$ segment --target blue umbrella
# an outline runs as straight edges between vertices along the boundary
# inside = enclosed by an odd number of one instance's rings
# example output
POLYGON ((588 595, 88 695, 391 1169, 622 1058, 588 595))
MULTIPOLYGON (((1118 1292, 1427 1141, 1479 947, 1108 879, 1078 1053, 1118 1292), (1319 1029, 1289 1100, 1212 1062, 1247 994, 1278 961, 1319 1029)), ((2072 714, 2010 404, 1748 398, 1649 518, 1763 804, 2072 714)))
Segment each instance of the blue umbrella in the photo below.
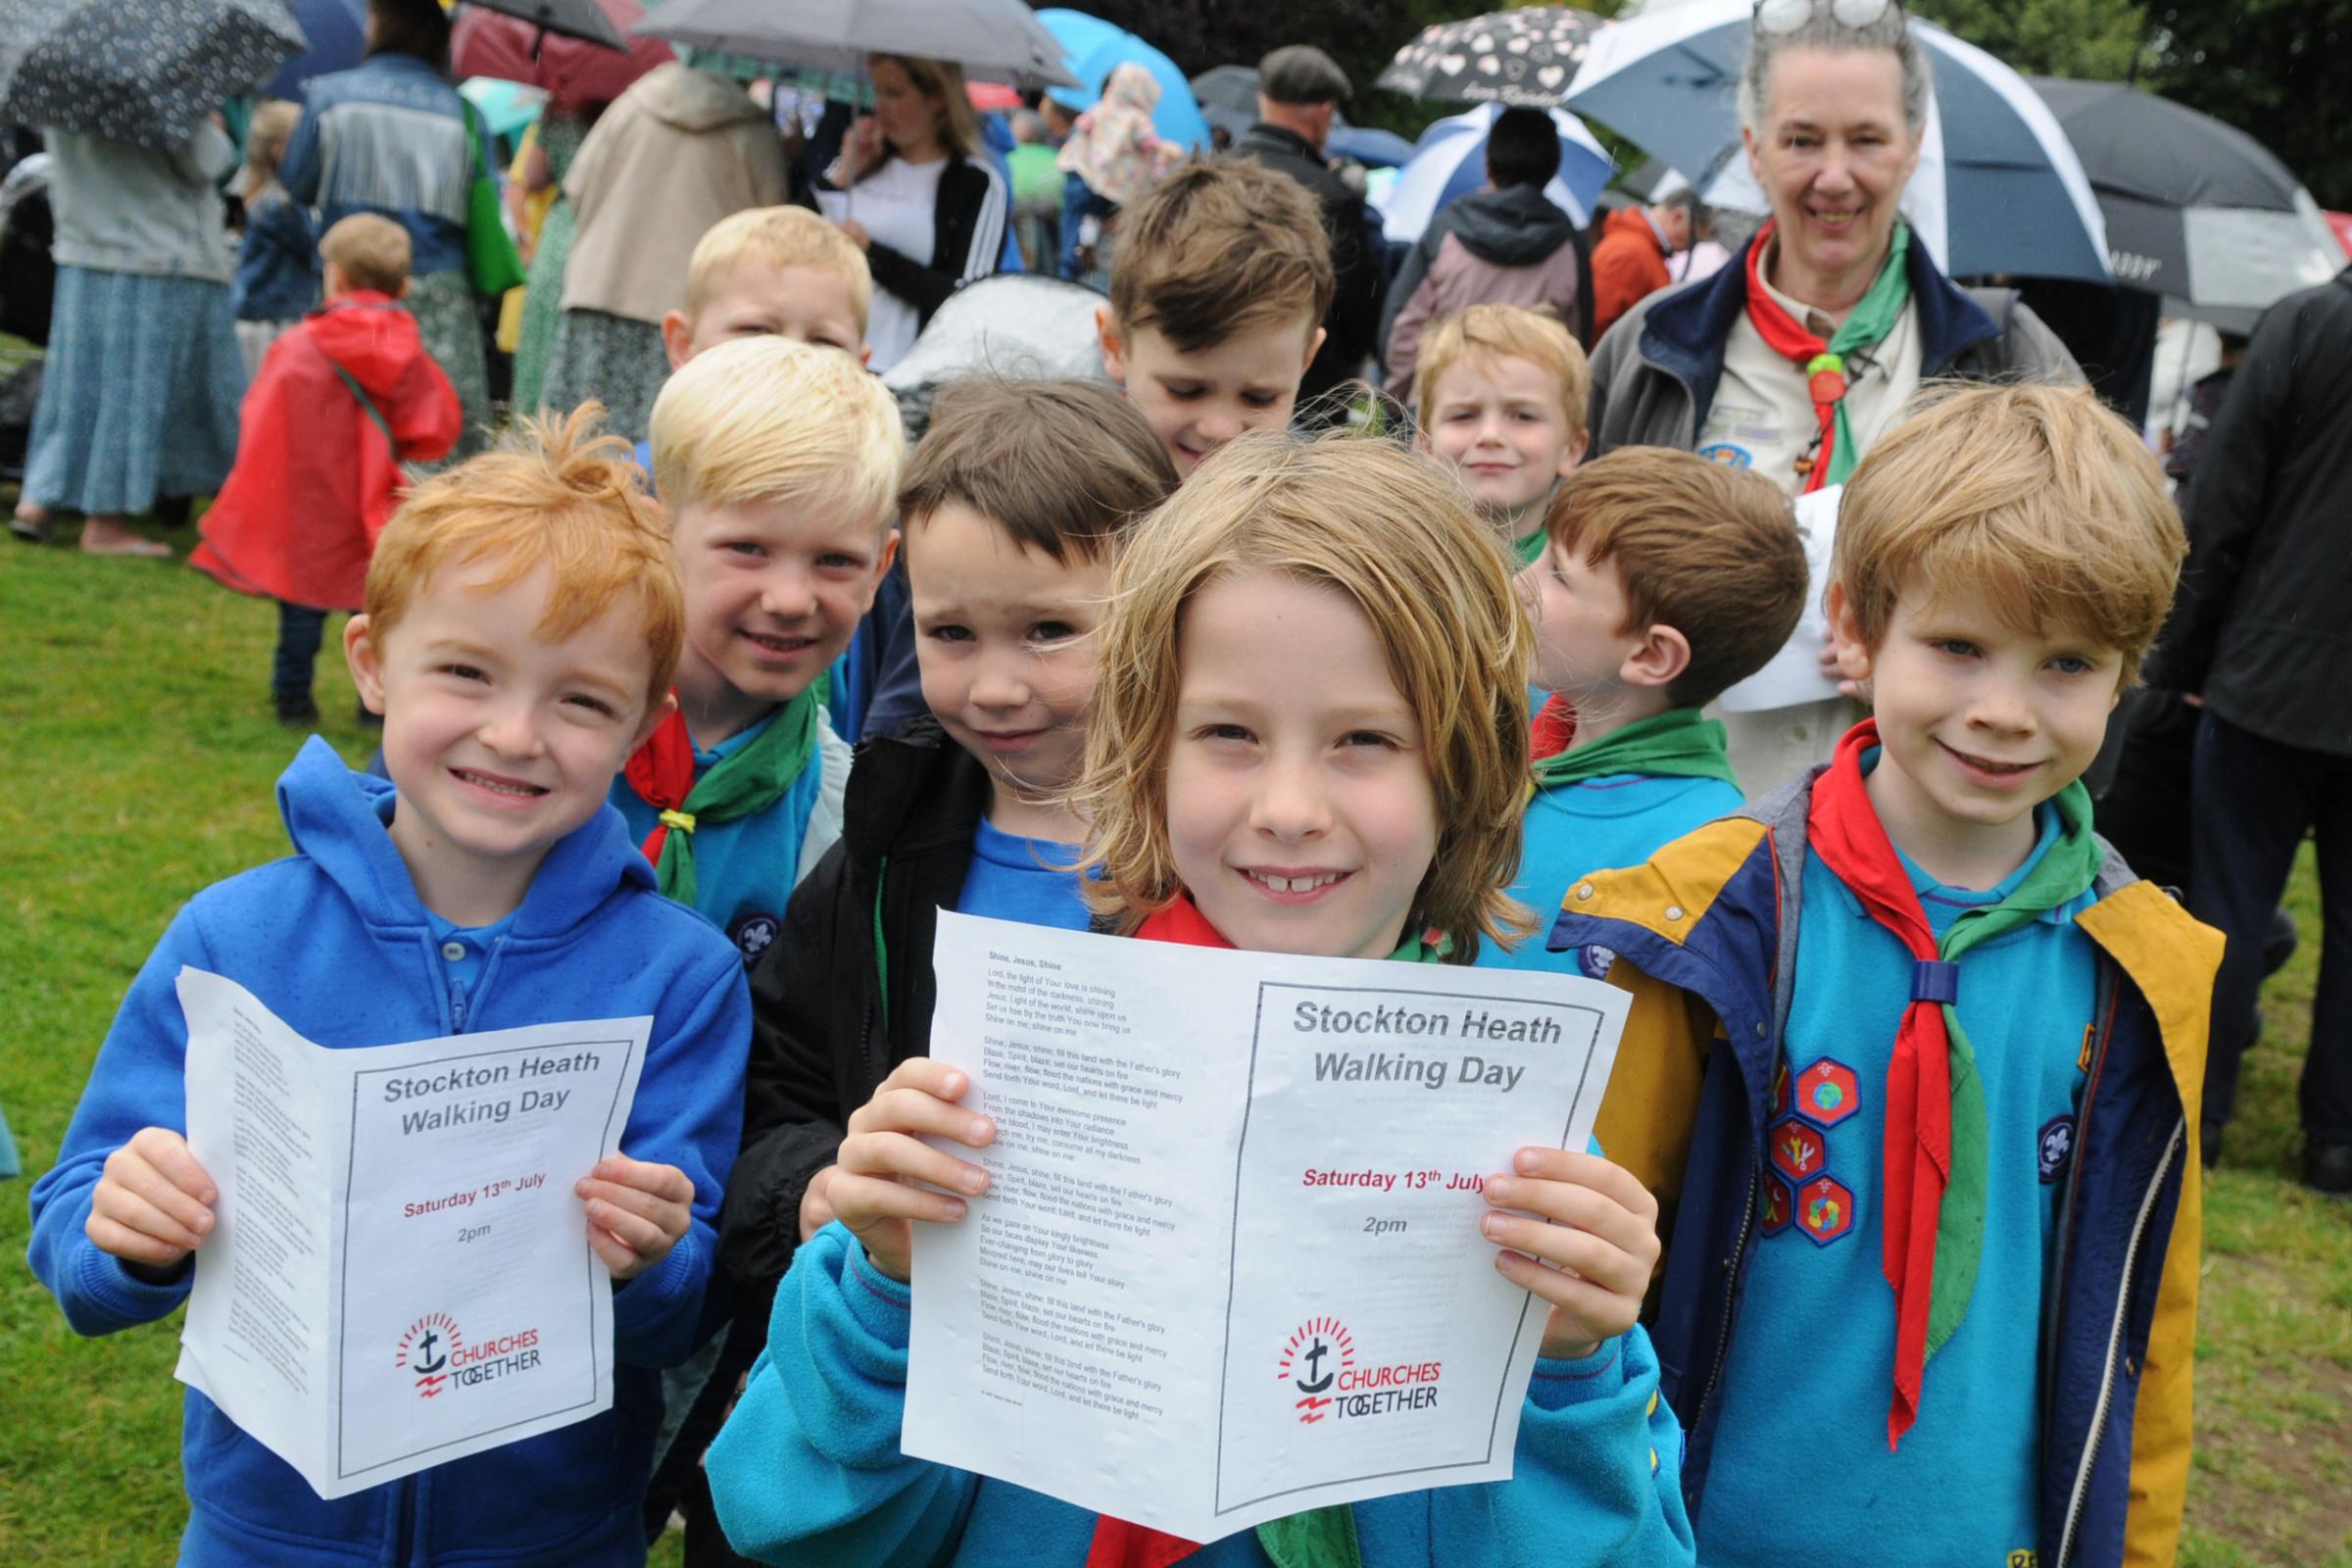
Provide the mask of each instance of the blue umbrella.
POLYGON ((1395 132, 1380 127, 1360 126, 1335 122, 1326 138, 1325 149, 1328 154, 1353 160, 1369 169, 1397 168, 1410 161, 1415 151, 1414 144, 1395 132))
MULTIPOLYGON (((1384 210, 1384 235, 1393 242, 1409 243, 1421 235, 1437 213, 1457 197, 1485 183, 1486 149, 1491 127, 1503 106, 1490 102, 1468 112, 1437 121, 1425 131, 1412 160, 1400 170, 1384 210)), ((1549 111, 1559 137, 1562 164, 1544 193, 1581 225, 1591 222, 1593 203, 1614 173, 1614 163, 1577 117, 1559 109, 1549 111)))
POLYGON ((291 58, 261 90, 262 97, 304 102, 309 78, 355 68, 363 62, 366 50, 364 29, 366 0, 287 0, 308 41, 306 49, 291 58))
POLYGON ((1076 88, 1054 88, 1050 95, 1075 112, 1089 109, 1099 100, 1109 74, 1118 65, 1131 62, 1145 66, 1162 89, 1153 113, 1153 126, 1160 137, 1191 149, 1206 150, 1210 134, 1189 81, 1173 61, 1148 41, 1102 19, 1077 11, 1059 8, 1037 11, 1037 18, 1064 48, 1068 70, 1082 85, 1076 88))

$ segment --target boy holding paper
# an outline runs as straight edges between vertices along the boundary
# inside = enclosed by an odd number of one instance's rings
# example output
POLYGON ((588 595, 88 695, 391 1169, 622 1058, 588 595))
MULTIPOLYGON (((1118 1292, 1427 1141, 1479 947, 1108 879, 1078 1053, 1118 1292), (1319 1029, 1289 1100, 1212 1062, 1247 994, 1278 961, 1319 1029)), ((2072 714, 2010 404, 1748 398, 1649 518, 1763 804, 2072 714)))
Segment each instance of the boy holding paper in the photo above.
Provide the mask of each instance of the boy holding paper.
POLYGON ((741 960, 707 922, 655 893, 653 872, 605 800, 613 772, 664 712, 684 617, 664 533, 619 442, 587 439, 593 406, 516 447, 478 458, 417 487, 382 533, 345 644, 362 702, 382 714, 388 782, 354 772, 314 737, 278 782, 294 855, 203 891, 177 916, 126 995, 53 1169, 34 1188, 31 1263, 79 1333, 102 1334, 164 1318, 187 1297, 219 1194, 182 1137, 187 1028, 173 987, 183 965, 235 979, 301 1035, 336 1050, 575 1018, 653 1016, 646 1058, 618 1153, 577 1177, 585 1243, 612 1272, 617 1375, 612 1408, 564 1428, 324 1502, 288 1466, 192 1389, 185 1399, 186 1487, 192 1503, 181 1565, 308 1565, 329 1560, 635 1566, 645 1557, 638 1513, 659 1405, 656 1369, 687 1354, 702 1307, 719 1194, 736 1149, 749 1012, 741 960))

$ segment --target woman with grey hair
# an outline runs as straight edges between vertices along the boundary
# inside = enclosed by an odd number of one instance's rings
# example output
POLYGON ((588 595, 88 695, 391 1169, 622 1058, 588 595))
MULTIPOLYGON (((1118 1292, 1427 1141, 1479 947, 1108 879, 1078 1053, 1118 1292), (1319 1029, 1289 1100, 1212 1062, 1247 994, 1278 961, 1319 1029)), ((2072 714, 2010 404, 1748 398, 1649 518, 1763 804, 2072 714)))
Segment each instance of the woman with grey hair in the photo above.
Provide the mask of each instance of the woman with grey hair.
MULTIPOLYGON (((1897 212, 1920 153, 1931 92, 1928 63, 1897 0, 1759 0, 1738 91, 1742 144, 1772 216, 1732 263, 1710 277, 1648 297, 1609 328, 1592 359, 1591 457, 1634 443, 1676 447, 1765 475, 1794 496, 1842 482, 1925 379, 2082 379, 2064 346, 2007 288, 1961 289, 1944 276, 1897 212)), ((1734 764, 1751 795, 1762 794, 1827 757, 1848 715, 1840 700, 1730 716, 1734 764)))

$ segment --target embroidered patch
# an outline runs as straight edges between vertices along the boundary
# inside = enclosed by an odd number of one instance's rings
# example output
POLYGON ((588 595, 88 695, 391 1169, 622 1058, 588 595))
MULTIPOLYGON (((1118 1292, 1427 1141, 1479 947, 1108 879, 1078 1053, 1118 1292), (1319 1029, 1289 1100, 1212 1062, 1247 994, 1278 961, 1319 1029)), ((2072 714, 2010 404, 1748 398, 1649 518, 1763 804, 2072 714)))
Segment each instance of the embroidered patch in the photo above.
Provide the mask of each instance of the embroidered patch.
POLYGON ((1785 1056, 1776 1064, 1771 1087, 1769 1119, 1777 1119, 1788 1113, 1791 1102, 1790 1073, 1785 1056))
POLYGON ((1793 1097, 1795 1112, 1822 1128, 1833 1127, 1860 1109, 1859 1080, 1853 1068, 1824 1055, 1796 1074, 1793 1097))
POLYGON ((2012 1549, 2007 1555, 2005 1568, 2037 1568, 2037 1550, 2031 1548, 2012 1549))
POLYGON ((1791 1222, 1792 1206, 1788 1188, 1784 1183, 1768 1175, 1764 1180, 1762 1234, 1768 1237, 1780 1235, 1788 1230, 1791 1222))
POLYGON ((1773 1125, 1768 1134, 1768 1152, 1771 1164, 1792 1183, 1801 1183, 1820 1173, 1827 1161, 1827 1149, 1822 1133, 1794 1117, 1788 1117, 1773 1125))
POLYGON ((1818 1245, 1826 1247, 1850 1233, 1855 1221, 1855 1203, 1853 1194, 1845 1185, 1824 1174, 1799 1188, 1795 1195, 1795 1221, 1798 1227, 1818 1245))
POLYGON ((730 930, 729 935, 743 955, 747 967, 753 965, 775 941, 780 933, 780 920, 772 914, 756 911, 740 917, 730 930))
POLYGON ((1584 974, 1589 978, 1597 980, 1604 979, 1617 956, 1613 950, 1597 945, 1588 945, 1578 950, 1578 962, 1584 974))
POLYGON ((1746 449, 1729 442, 1715 442, 1697 449, 1697 455, 1712 463, 1734 468, 1747 468, 1753 465, 1753 455, 1746 449))
POLYGON ((2062 1114, 2052 1118, 2042 1126, 2037 1135, 2037 1148, 2039 1179, 2042 1184, 2050 1184, 2058 1180, 2067 1167, 2073 1152, 2075 1132, 2075 1117, 2071 1114, 2062 1114))

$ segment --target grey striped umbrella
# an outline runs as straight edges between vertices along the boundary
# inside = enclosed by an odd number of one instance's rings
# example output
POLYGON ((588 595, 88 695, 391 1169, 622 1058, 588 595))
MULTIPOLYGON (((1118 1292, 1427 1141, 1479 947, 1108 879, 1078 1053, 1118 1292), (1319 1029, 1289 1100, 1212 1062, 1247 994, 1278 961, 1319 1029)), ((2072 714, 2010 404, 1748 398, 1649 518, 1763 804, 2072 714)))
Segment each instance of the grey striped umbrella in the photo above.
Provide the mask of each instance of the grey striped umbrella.
POLYGON ((165 150, 180 147, 223 99, 266 82, 306 45, 305 35, 283 0, 0 0, 0 121, 63 128, 165 150))

